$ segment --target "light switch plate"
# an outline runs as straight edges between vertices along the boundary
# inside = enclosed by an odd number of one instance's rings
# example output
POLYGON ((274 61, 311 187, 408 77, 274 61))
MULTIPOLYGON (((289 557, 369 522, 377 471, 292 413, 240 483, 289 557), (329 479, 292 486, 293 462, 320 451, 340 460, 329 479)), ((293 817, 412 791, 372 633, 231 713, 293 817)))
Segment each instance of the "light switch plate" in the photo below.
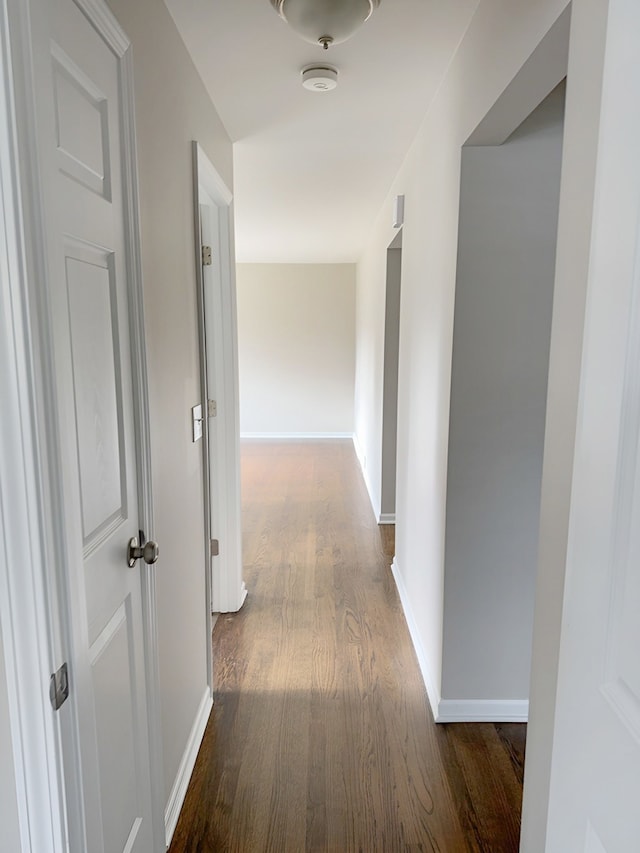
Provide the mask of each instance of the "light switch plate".
POLYGON ((192 418, 192 441, 194 443, 201 439, 203 434, 202 421, 202 405, 200 404, 191 408, 192 418))

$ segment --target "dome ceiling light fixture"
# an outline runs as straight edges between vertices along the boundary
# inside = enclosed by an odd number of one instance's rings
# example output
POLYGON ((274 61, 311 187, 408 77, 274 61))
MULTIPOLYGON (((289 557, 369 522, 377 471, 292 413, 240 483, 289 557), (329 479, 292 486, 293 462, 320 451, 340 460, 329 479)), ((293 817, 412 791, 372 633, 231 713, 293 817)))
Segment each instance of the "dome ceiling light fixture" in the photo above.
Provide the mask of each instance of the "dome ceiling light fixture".
POLYGON ((352 36, 380 4, 380 0, 270 0, 272 5, 295 32, 308 42, 321 45, 325 50, 331 46, 345 41, 352 36))

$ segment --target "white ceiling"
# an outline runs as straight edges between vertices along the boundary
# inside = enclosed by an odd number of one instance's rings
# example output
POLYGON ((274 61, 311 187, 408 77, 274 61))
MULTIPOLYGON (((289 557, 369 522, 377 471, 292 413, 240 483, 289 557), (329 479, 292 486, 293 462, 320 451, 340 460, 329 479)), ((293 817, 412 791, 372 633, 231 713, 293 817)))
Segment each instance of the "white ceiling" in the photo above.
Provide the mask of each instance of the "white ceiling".
POLYGON ((450 60, 478 4, 478 0, 383 0, 374 15, 351 40, 325 51, 301 40, 279 17, 268 0, 165 0, 234 145, 236 244, 239 262, 352 262, 358 260, 368 233, 450 60), (317 60, 334 64, 339 70, 338 88, 330 92, 309 92, 301 87, 301 67, 317 60))

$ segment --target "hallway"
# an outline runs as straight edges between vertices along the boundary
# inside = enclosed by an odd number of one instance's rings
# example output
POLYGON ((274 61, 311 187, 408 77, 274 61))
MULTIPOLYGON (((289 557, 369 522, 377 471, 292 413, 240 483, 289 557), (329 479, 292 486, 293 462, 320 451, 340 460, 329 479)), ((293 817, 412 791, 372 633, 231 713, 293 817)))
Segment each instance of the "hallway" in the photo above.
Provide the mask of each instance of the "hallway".
POLYGON ((389 568, 393 554, 393 528, 376 525, 350 440, 346 441, 245 443, 242 452, 243 540, 247 601, 240 613, 220 616, 214 630, 214 707, 169 853, 229 851, 236 853, 300 853, 305 850, 337 853, 415 851, 514 853, 518 848, 525 727, 516 725, 435 725, 389 568))

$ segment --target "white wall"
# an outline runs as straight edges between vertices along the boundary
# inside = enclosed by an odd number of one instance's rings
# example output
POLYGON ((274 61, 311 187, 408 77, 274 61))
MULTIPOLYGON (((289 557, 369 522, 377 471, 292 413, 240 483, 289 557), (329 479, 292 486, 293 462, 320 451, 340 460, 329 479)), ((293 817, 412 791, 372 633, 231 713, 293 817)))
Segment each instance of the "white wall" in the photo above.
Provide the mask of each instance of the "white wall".
POLYGON ((207 656, 203 496, 201 444, 191 442, 190 408, 200 401, 200 387, 193 217, 193 191, 191 140, 197 139, 227 184, 232 185, 232 146, 162 0, 110 0, 110 5, 133 45, 142 237, 142 254, 150 393, 153 490, 156 532, 161 554, 157 567, 157 605, 165 795, 170 796, 197 712, 207 688, 207 656))
MULTIPOLYGON (((369 241, 358 266, 356 390, 355 429, 375 491, 380 494, 379 479, 374 483, 381 450, 381 402, 386 250, 393 237, 391 218, 394 196, 405 194, 399 375, 398 468, 396 504, 396 576, 435 713, 440 701, 443 623, 445 509, 449 404, 459 201, 461 147, 538 46, 566 6, 566 0, 542 0, 534 4, 513 4, 496 0, 482 0, 372 229, 369 241)), ((548 60, 544 64, 552 73, 545 96, 560 80, 566 70, 566 55, 564 67, 557 71, 548 60)), ((521 118, 541 101, 538 97, 521 118)), ((526 97, 515 99, 526 107, 526 97)))
POLYGON ((541 495, 540 538, 534 625, 530 704, 522 820, 521 853, 535 853, 545 850, 554 731, 559 649, 561 632, 576 427, 587 282, 589 274, 597 156, 600 142, 600 119, 608 4, 595 0, 574 1, 572 12, 556 268, 550 357, 545 446, 541 495))
POLYGON ((382 461, 384 393, 384 341, 386 301, 387 248, 395 234, 389 225, 376 240, 375 249, 365 252, 356 269, 356 349, 354 403, 354 424, 355 446, 376 517, 380 517, 382 509, 382 461), (382 243, 387 238, 383 248, 378 242, 382 243))
POLYGON ((454 321, 447 480, 442 697, 445 702, 460 702, 466 713, 525 714, 529 688, 549 351, 557 230, 565 87, 561 84, 501 146, 465 147, 462 154, 459 235, 454 321), (480 705, 472 700, 492 700, 492 705, 480 705), (523 700, 517 707, 501 700, 523 700))
POLYGON ((242 434, 278 435, 353 434, 355 309, 355 264, 238 264, 237 269, 238 330, 240 385, 240 414, 242 434))
MULTIPOLYGON (((401 326, 397 558, 395 572, 422 670, 437 714, 441 684, 444 514, 450 369, 460 161, 460 147, 517 73, 536 59, 533 50, 568 4, 563 0, 540 0, 536 4, 482 1, 374 226, 358 269, 358 335, 355 421, 358 437, 369 457, 377 453, 381 372, 384 254, 392 236, 389 224, 394 195, 406 193, 403 257, 403 300, 401 326)), ((560 641, 577 407, 600 122, 603 63, 608 3, 601 0, 573 0, 558 233, 541 500, 539 549, 521 847, 522 853, 540 853, 545 850, 560 641)), ((557 42, 546 56, 550 77, 547 92, 560 80, 553 56, 563 52, 557 42)), ((529 109, 526 86, 519 88, 509 105, 529 109)))
POLYGON ((15 776, 7 694, 8 690, 6 680, 5 663, 2 638, 2 633, 0 630, 0 824, 2 836, 0 848, 9 851, 19 851, 21 842, 19 831, 15 776))

